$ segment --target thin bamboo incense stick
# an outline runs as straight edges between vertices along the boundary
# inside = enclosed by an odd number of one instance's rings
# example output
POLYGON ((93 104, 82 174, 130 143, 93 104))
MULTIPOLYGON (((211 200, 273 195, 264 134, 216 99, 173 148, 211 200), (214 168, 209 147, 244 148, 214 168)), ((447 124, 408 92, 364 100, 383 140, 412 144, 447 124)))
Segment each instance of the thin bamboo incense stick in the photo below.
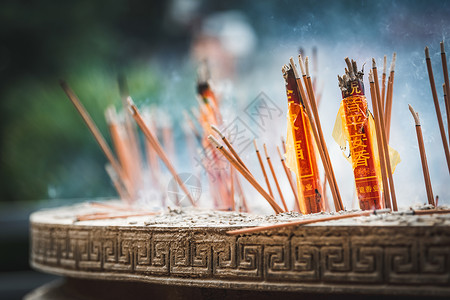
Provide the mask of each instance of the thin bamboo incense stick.
POLYGON ((393 87, 395 71, 396 58, 396 54, 394 51, 392 61, 390 67, 388 83, 385 112, 384 117, 385 115, 385 125, 386 131, 387 141, 389 144, 390 136, 391 117, 392 111, 393 91, 393 87))
MULTIPOLYGON (((319 138, 316 125, 315 125, 310 106, 299 75, 296 68, 292 57, 291 56, 290 63, 296 77, 297 84, 302 98, 304 101, 305 108, 310 122, 311 127, 317 147, 325 172, 325 176, 327 176, 330 183, 330 189, 332 193, 334 202, 335 210, 338 211, 343 210, 340 204, 340 195, 335 191, 337 190, 334 184, 333 177, 330 169, 329 164, 324 151, 323 146, 319 138)), ((299 54, 299 64, 303 74, 305 79, 306 74, 302 59, 299 54)))
POLYGON ((422 167, 424 178, 427 195, 428 201, 428 203, 434 206, 435 205, 434 200, 429 172, 427 161, 426 154, 424 146, 423 137, 421 127, 421 125, 418 113, 414 111, 413 107, 409 104, 409 109, 414 119, 415 123, 417 137, 422 165, 422 167))
POLYGON ((384 119, 378 109, 374 80, 372 70, 370 70, 369 73, 370 90, 373 110, 375 119, 376 135, 381 172, 382 177, 383 193, 384 197, 385 207, 391 208, 390 195, 386 167, 385 157, 382 138, 381 127, 381 122, 384 122, 384 119))
POLYGON ((128 100, 130 111, 133 117, 140 128, 146 137, 150 144, 156 152, 174 178, 175 180, 184 192, 194 207, 197 206, 194 199, 184 183, 181 179, 159 143, 157 139, 149 129, 145 123, 137 108, 129 96, 128 100))
POLYGON ((115 157, 112 151, 106 142, 103 136, 87 111, 76 95, 73 91, 65 81, 59 81, 62 88, 81 116, 91 132, 102 150, 113 168, 119 177, 126 190, 126 193, 130 196, 126 197, 131 200, 132 190, 130 183, 126 177, 119 163, 115 157))
POLYGON ((274 200, 272 196, 268 194, 247 170, 241 166, 237 160, 216 140, 213 136, 209 135, 208 138, 210 141, 223 155, 246 179, 268 202, 272 207, 277 214, 283 212, 281 208, 274 200))
POLYGON ((287 177, 294 196, 295 202, 296 203, 298 203, 298 200, 297 191, 290 172, 286 165, 285 160, 282 155, 278 146, 277 145, 277 149, 282 165, 287 177))
POLYGON ((278 180, 271 161, 267 149, 266 145, 264 142, 263 146, 268 164, 275 182, 276 186, 277 189, 285 211, 288 211, 288 209, 284 198, 282 192, 281 188, 280 188, 278 180))
POLYGON ((450 85, 448 76, 447 59, 445 52, 444 41, 442 41, 441 44, 441 52, 442 70, 444 74, 444 79, 446 92, 444 92, 445 109, 446 109, 447 115, 447 129, 449 137, 449 141, 450 139, 450 105, 448 100, 445 96, 446 95, 450 95, 450 85))
POLYGON ((126 213, 118 214, 91 215, 87 215, 77 216, 77 221, 99 220, 106 219, 113 219, 124 218, 140 216, 147 216, 160 214, 160 212, 136 212, 127 214, 126 213))
MULTIPOLYGON (((387 139, 386 134, 386 130, 384 124, 380 118, 381 132, 381 138, 383 146, 383 151, 385 158, 387 175, 388 175, 390 194, 392 202, 392 207, 394 211, 398 210, 397 204, 394 184, 392 170, 391 166, 387 139)), ((381 101, 380 92, 378 84, 378 76, 376 64, 374 57, 372 60, 373 65, 372 68, 373 74, 373 78, 375 85, 375 93, 376 91, 375 97, 377 105, 378 111, 381 111, 381 101)))
POLYGON ((386 96, 385 98, 386 90, 386 77, 387 61, 387 57, 388 56, 384 55, 383 61, 383 65, 382 82, 381 101, 382 106, 382 110, 380 113, 380 115, 384 116, 385 102, 386 96))
POLYGON ((450 105, 448 99, 448 97, 445 97, 445 95, 450 95, 450 86, 448 70, 445 49, 443 40, 440 44, 441 54, 441 60, 443 69, 443 73, 445 85, 445 88, 446 92, 444 91, 444 97, 446 110, 447 120, 447 128, 449 136, 449 141, 450 139, 450 105))
MULTIPOLYGON (((445 83, 443 85, 444 101, 447 109, 450 105, 449 100, 447 92, 447 89, 445 83)), ((447 113, 447 131, 449 135, 449 142, 450 140, 450 116, 448 110, 447 113)))
MULTIPOLYGON (((326 164, 328 169, 330 186, 332 191, 334 190, 333 197, 335 202, 336 210, 344 210, 344 207, 341 198, 334 172, 328 152, 325 140, 323 134, 315 99, 314 92, 312 89, 311 79, 309 75, 309 70, 307 62, 307 59, 305 59, 305 67, 301 67, 308 97, 307 98, 305 94, 305 106, 307 109, 307 111, 312 109, 314 116, 314 122, 317 128, 318 138, 320 140, 320 144, 323 150, 326 164), (310 109, 307 108, 310 106, 310 109)), ((299 65, 303 66, 303 62, 299 55, 299 65)), ((301 82, 299 79, 297 82, 301 82)), ((303 90, 303 88, 300 89, 303 90)))
POLYGON ((238 192, 240 199, 239 211, 249 212, 249 210, 244 192, 239 178, 235 172, 235 178, 236 188, 238 192))
POLYGON ((255 150, 263 173, 266 184, 268 188, 269 193, 273 199, 273 194, 268 177, 264 166, 263 161, 261 157, 260 153, 257 146, 256 140, 253 141, 255 150))
POLYGON ((234 230, 228 231, 227 234, 232 235, 246 234, 251 233, 268 230, 288 227, 295 226, 324 222, 343 219, 364 216, 368 216, 372 214, 377 214, 384 213, 391 210, 382 209, 384 210, 372 211, 365 211, 334 216, 325 217, 313 219, 302 220, 276 224, 264 226, 260 226, 249 228, 245 228, 234 230))
POLYGON ((248 171, 250 171, 249 170, 238 154, 235 150, 234 148, 227 138, 215 125, 211 125, 211 127, 222 139, 230 151, 239 163, 248 171))
POLYGON ((426 47, 425 50, 426 61, 427 69, 429 77, 430 85, 436 113, 437 117, 443 145, 445 155, 449 172, 450 174, 450 157, 449 148, 446 137, 440 109, 436 89, 434 78, 429 51, 428 47, 426 47))

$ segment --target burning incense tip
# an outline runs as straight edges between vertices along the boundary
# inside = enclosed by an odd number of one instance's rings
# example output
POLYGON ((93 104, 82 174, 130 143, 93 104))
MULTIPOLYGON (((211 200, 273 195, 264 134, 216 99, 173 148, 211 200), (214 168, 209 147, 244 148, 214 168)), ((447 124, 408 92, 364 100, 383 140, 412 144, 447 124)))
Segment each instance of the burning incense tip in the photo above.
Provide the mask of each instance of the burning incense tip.
POLYGON ((300 54, 298 55, 299 65, 303 76, 307 76, 306 75, 305 67, 303 62, 302 55, 300 54))
POLYGON ((256 139, 253 140, 254 147, 257 153, 259 151, 257 146, 256 139))
POLYGON ((418 126, 422 125, 420 123, 419 115, 413 108, 410 104, 408 104, 409 108, 410 111, 415 121, 415 125, 418 126))
POLYGON ((135 109, 132 108, 136 106, 135 105, 134 102, 130 96, 129 95, 126 99, 127 102, 129 106, 128 105, 128 109, 133 116, 136 112, 135 109))
POLYGON ((290 57, 290 62, 291 68, 292 68, 296 78, 300 78, 299 74, 298 73, 296 66, 295 68, 295 63, 293 57, 290 57))
POLYGON ((269 158, 269 156, 266 145, 264 142, 263 146, 265 153, 266 157, 269 158))
POLYGON ((445 53, 445 51, 444 42, 442 41, 441 40, 440 45, 441 53, 445 53))
POLYGON ((388 56, 384 55, 383 62, 383 74, 386 74, 387 62, 387 57, 388 56))
POLYGON ((211 125, 211 129, 213 129, 223 140, 225 137, 222 133, 216 126, 211 124, 210 127, 211 125))
POLYGON ((429 48, 427 47, 429 46, 425 47, 425 53, 426 59, 430 59, 429 48))
POLYGON ((220 144, 220 143, 214 136, 210 135, 209 134, 208 139, 216 148, 221 148, 224 146, 220 144))
POLYGON ((396 60, 396 52, 394 52, 393 55, 392 61, 390 67, 390 73, 394 72, 395 68, 396 60))

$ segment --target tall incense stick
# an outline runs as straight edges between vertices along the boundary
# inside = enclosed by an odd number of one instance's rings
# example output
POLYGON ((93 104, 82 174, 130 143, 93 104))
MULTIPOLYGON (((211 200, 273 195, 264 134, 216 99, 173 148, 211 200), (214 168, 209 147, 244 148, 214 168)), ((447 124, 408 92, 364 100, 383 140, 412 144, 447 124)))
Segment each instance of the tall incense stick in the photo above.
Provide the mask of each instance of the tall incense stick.
POLYGON ((260 164, 263 174, 266 184, 268 188, 269 193, 273 199, 273 194, 268 177, 264 166, 263 161, 260 154, 259 150, 256 143, 256 140, 253 141, 256 154, 257 154, 258 160, 260 164))
POLYGON ((259 184, 249 172, 222 146, 213 136, 209 135, 208 138, 210 141, 223 155, 247 180, 269 203, 277 214, 283 212, 280 206, 274 201, 273 197, 266 192, 259 184))
POLYGON ((112 151, 106 142, 103 136, 87 111, 76 95, 73 91, 65 81, 61 81, 60 84, 64 91, 79 113, 85 122, 91 132, 113 168, 119 177, 127 192, 129 199, 131 199, 132 189, 130 183, 126 177, 119 163, 115 157, 112 151))
POLYGON ((383 68, 382 79, 381 98, 382 110, 381 115, 384 116, 385 102, 386 96, 385 98, 386 90, 386 79, 387 61, 387 57, 388 56, 384 55, 383 62, 383 68))
POLYGON ((277 145, 277 150, 280 157, 281 162, 284 170, 288 179, 288 181, 292 190, 294 196, 295 202, 296 203, 298 203, 298 198, 296 189, 291 175, 289 170, 286 165, 285 160, 282 155, 278 146, 277 145))
POLYGON ((384 197, 385 207, 389 208, 391 207, 390 198, 389 188, 388 183, 385 158, 383 144, 381 136, 382 136, 381 131, 381 122, 384 122, 384 120, 378 109, 375 87, 372 70, 370 70, 369 74, 370 90, 373 110, 374 112, 376 132, 377 143, 380 162, 381 173, 382 177, 383 193, 384 197))
MULTIPOLYGON (((389 142, 390 138, 391 115, 392 113, 393 91, 393 87, 395 71, 396 58, 396 54, 394 51, 393 56, 393 58, 391 62, 389 74, 388 85, 386 99, 386 105, 384 115, 387 141, 389 142)), ((377 83, 374 84, 377 86, 377 83)))
POLYGON ((436 89, 433 72, 429 52, 429 48, 425 46, 425 52, 427 69, 429 77, 430 85, 436 113, 437 117, 443 145, 445 155, 449 172, 450 174, 450 157, 449 148, 446 137, 440 109, 436 89))
POLYGON ((422 165, 423 172, 426 190, 427 193, 428 203, 432 205, 435 205, 434 200, 429 172, 424 144, 419 115, 417 112, 415 112, 411 105, 409 105, 409 109, 414 119, 415 123, 417 137, 419 148, 422 165))
POLYGON ((194 199, 184 183, 181 179, 159 143, 157 139, 147 126, 137 108, 129 96, 128 102, 131 114, 153 148, 165 165, 176 181, 188 198, 193 206, 196 206, 196 203, 194 199))
POLYGON ((263 146, 268 164, 273 177, 281 200, 285 211, 289 211, 288 210, 285 200, 283 196, 282 191, 279 185, 278 180, 271 161, 267 149, 266 145, 264 142, 263 146))
POLYGON ((444 82, 445 82, 444 98, 446 110, 447 120, 447 128, 449 136, 449 141, 450 139, 450 106, 449 102, 448 97, 450 94, 450 87, 448 69, 445 50, 444 44, 443 40, 440 44, 441 52, 441 59, 443 70, 444 82), (447 96, 446 98, 445 96, 446 94, 447 96))
MULTIPOLYGON (((386 167, 389 183, 391 199, 392 199, 392 207, 394 211, 398 210, 397 204, 394 184, 392 170, 390 162, 389 149, 386 134, 385 123, 380 120, 381 137, 383 146, 383 152, 385 157, 386 167)), ((378 111, 381 111, 381 100, 379 87, 378 82, 378 76, 376 64, 375 59, 372 59, 373 66, 372 67, 373 74, 373 78, 375 85, 375 90, 376 92, 375 97, 377 104, 378 111)))

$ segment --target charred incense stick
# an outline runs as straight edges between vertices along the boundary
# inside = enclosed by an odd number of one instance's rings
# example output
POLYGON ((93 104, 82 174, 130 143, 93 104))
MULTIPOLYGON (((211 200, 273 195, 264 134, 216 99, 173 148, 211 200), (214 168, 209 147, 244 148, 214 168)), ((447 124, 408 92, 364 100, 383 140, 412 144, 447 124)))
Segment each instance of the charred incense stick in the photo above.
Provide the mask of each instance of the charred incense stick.
POLYGON ((338 220, 342 219, 358 217, 363 216, 368 216, 372 214, 376 214, 385 213, 391 211, 388 209, 380 209, 382 210, 369 211, 365 211, 334 216, 325 217, 313 219, 302 220, 276 224, 263 226, 259 226, 250 228, 245 228, 234 230, 228 231, 227 234, 232 235, 246 234, 256 232, 274 229, 283 228, 294 226, 304 225, 308 224, 338 220))
POLYGON ((387 61, 387 57, 388 56, 384 55, 383 62, 383 68, 382 79, 382 83, 381 98, 382 110, 380 113, 380 115, 384 116, 385 102, 386 96, 385 98, 386 90, 386 77, 387 61))
POLYGON ((280 206, 274 201, 273 197, 266 192, 246 169, 242 167, 240 163, 215 139, 211 134, 208 137, 209 140, 223 155, 246 179, 268 202, 272 207, 277 214, 283 212, 280 206))
MULTIPOLYGON (((313 91, 311 84, 311 79, 309 75, 309 71, 306 65, 304 66, 301 56, 299 56, 299 64, 301 68, 303 80, 304 80, 308 97, 306 96, 300 78, 297 78, 297 83, 302 97, 304 100, 305 107, 313 129, 313 133, 319 150, 326 174, 330 183, 330 187, 332 192, 336 211, 344 210, 344 208, 331 162, 322 130, 313 91), (314 118, 312 117, 312 113, 314 114, 314 118)), ((297 72, 294 64, 292 66, 297 77, 297 72)), ((290 63, 293 64, 293 59, 290 63)))
POLYGON ((414 119, 415 123, 416 131, 421 159, 424 178, 427 195, 428 199, 428 203, 434 206, 435 205, 434 200, 429 172, 427 161, 426 154, 424 146, 423 138, 420 121, 418 113, 414 111, 413 107, 409 104, 409 109, 414 119))
POLYGON ((381 126, 381 122, 384 122, 384 120, 378 109, 375 86, 372 69, 369 72, 369 77, 371 97, 375 120, 376 132, 377 143, 382 179, 384 200, 385 202, 385 207, 391 208, 390 195, 388 183, 386 165, 383 144, 382 139, 381 126))
POLYGON ((263 161, 261 157, 260 153, 257 146, 256 140, 253 141, 255 150, 261 167, 265 180, 266 184, 268 188, 269 193, 273 199, 273 194, 268 177, 264 166, 263 161))
POLYGON ((174 178, 186 195, 194 207, 197 206, 194 199, 184 183, 181 179, 159 143, 157 139, 154 135, 149 129, 145 123, 137 108, 134 104, 131 98, 129 96, 128 102, 131 114, 153 148, 165 165, 174 178))
POLYGON ((277 149, 282 165, 288 179, 288 181, 293 192, 294 197, 295 199, 295 203, 298 203, 298 198, 296 189, 290 172, 286 165, 285 160, 282 155, 278 146, 277 145, 277 149))
POLYGON ((276 176, 276 174, 275 172, 267 150, 266 144, 264 142, 263 146, 268 164, 275 182, 277 189, 285 211, 288 211, 288 209, 284 198, 276 176))
POLYGON ((230 151, 239 163, 248 171, 250 171, 249 170, 240 157, 237 153, 232 145, 227 138, 215 125, 211 125, 211 127, 222 139, 230 151))
POLYGON ((445 155, 449 172, 450 174, 450 157, 449 148, 446 137, 440 109, 435 84, 433 72, 429 52, 429 48, 425 46, 425 52, 427 69, 429 77, 430 85, 435 108, 437 117, 443 145, 445 155))
POLYGON ((444 93, 444 98, 446 110, 447 118, 447 128, 449 136, 449 140, 450 138, 450 105, 448 99, 445 95, 450 95, 450 87, 448 69, 445 50, 444 44, 443 40, 440 44, 441 54, 441 59, 442 63, 444 80, 445 84, 444 93))
MULTIPOLYGON (((380 154, 384 154, 386 165, 386 169, 389 182, 390 193, 392 202, 392 207, 394 211, 398 210, 395 191, 392 170, 390 162, 389 149, 386 135, 386 131, 384 122, 382 120, 380 114, 380 125, 381 137, 383 148, 383 152, 380 154)), ((376 64, 375 60, 373 57, 372 62, 373 79, 375 84, 375 96, 377 107, 379 113, 381 110, 381 101, 380 92, 378 84, 378 76, 376 64)))
POLYGON ((126 177, 119 163, 115 157, 112 151, 106 142, 95 123, 76 95, 73 91, 65 81, 60 81, 60 85, 79 113, 83 119, 96 140, 102 150, 117 174, 125 188, 126 192, 129 196, 127 198, 131 200, 132 190, 130 183, 126 177))
MULTIPOLYGON (((385 112, 384 113, 387 141, 389 144, 390 137, 390 133, 391 117, 392 111, 393 91, 393 87, 395 71, 396 55, 394 51, 392 61, 390 67, 388 83, 385 112)), ((379 100, 383 101, 382 99, 379 100)), ((383 114, 379 114, 382 115, 383 117, 383 114)))

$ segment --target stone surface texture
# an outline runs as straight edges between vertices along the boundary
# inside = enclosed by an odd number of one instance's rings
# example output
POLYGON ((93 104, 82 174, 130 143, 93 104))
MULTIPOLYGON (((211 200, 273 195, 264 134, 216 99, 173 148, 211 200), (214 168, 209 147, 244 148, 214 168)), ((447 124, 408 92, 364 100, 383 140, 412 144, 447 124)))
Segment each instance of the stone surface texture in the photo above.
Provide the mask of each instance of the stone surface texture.
POLYGON ((318 223, 236 236, 226 235, 227 230, 283 222, 305 218, 321 218, 324 214, 305 216, 292 213, 278 215, 256 216, 242 213, 199 210, 171 210, 160 215, 133 217, 118 220, 76 221, 75 215, 97 212, 101 210, 85 204, 37 212, 30 216, 31 238, 31 253, 30 260, 33 267, 42 271, 77 278, 147 282, 161 284, 229 289, 314 293, 446 296, 450 296, 450 215, 416 216, 388 214, 318 223))

